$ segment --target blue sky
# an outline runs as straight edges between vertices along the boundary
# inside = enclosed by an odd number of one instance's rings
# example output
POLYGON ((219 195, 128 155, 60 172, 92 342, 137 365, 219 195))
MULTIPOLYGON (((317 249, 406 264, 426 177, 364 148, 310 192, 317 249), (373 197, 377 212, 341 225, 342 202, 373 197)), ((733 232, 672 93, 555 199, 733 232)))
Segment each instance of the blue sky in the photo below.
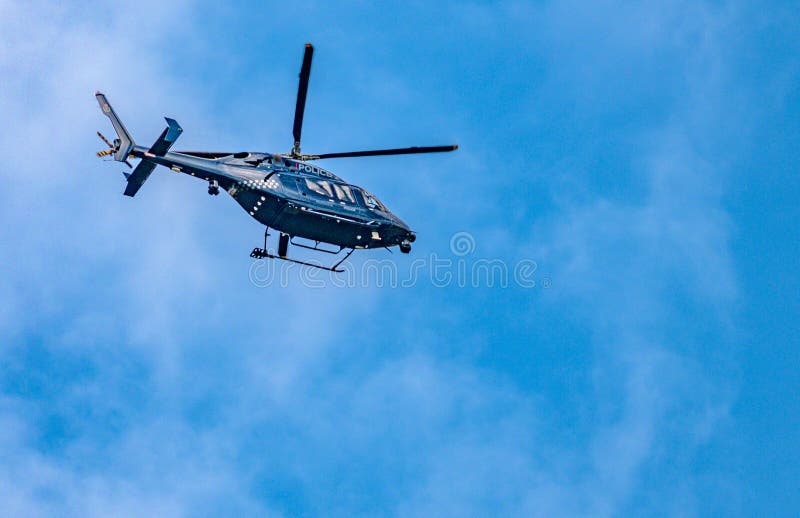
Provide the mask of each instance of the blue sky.
POLYGON ((0 0, 0 274, 0 507, 5 515, 368 515, 441 516, 796 515, 800 511, 798 329, 797 151, 800 147, 800 8, 793 2, 540 2, 371 4, 367 3, 145 3, 134 11, 80 1, 71 5, 0 0), (410 256, 376 251, 353 260, 392 259, 402 273, 417 259, 536 261, 535 287, 437 284, 423 277, 411 286, 307 287, 295 270, 285 286, 253 283, 250 252, 263 230, 227 196, 208 197, 203 183, 162 170, 154 174, 135 199, 124 198, 119 165, 98 160, 96 130, 112 133, 91 94, 103 89, 139 143, 155 139, 170 115, 185 128, 177 148, 288 152, 302 45, 311 40, 316 48, 304 128, 305 152, 459 143, 457 154, 331 161, 323 165, 374 192, 420 235, 410 256), (475 246, 466 257, 451 252, 451 237, 467 231, 475 246))

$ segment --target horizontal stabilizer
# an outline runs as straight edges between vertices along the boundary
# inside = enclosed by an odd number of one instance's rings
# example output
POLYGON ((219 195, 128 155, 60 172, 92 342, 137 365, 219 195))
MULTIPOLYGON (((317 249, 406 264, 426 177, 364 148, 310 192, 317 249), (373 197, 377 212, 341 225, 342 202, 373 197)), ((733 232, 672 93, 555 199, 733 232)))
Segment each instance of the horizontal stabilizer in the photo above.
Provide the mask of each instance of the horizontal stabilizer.
POLYGON ((156 163, 148 159, 148 154, 152 157, 161 157, 165 155, 183 131, 179 124, 173 119, 169 118, 165 118, 168 125, 137 166, 128 178, 128 183, 125 190, 124 195, 133 197, 148 178, 157 165, 156 163))
POLYGON ((165 118, 168 124, 168 125, 150 149, 149 152, 157 156, 164 156, 174 143, 183 131, 179 124, 173 119, 169 118, 165 118))
POLYGON ((125 190, 124 195, 132 197, 135 195, 150 175, 156 166, 156 163, 146 160, 142 160, 128 177, 128 182, 125 190))

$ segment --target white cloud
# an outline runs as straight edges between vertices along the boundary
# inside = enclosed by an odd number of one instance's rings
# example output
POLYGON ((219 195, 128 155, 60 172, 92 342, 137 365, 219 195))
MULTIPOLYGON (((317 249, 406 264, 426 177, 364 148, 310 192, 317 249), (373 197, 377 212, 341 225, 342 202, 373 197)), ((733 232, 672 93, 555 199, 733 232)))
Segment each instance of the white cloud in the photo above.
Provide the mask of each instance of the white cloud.
MULTIPOLYGON (((618 66, 602 57, 608 51, 648 58, 636 49, 663 46, 685 50, 686 41, 702 40, 698 60, 683 69, 698 92, 656 134, 639 138, 635 167, 647 189, 643 199, 570 201, 535 228, 536 254, 553 267, 556 300, 590 325, 594 346, 593 391, 584 402, 595 421, 574 441, 547 435, 549 420, 538 405, 541 397, 465 361, 435 357, 439 329, 422 329, 410 337, 421 343, 389 360, 353 353, 349 335, 382 298, 372 290, 254 289, 246 279, 246 261, 235 262, 259 236, 260 230, 245 221, 235 207, 206 218, 202 188, 165 173, 152 179, 133 203, 120 197, 120 166, 90 162, 92 132, 107 125, 91 94, 103 87, 137 139, 156 135, 164 109, 186 114, 201 128, 213 127, 214 116, 195 106, 198 90, 173 75, 160 50, 170 44, 174 20, 191 18, 192 5, 153 6, 146 18, 111 9, 96 18, 46 4, 0 4, 0 31, 11 43, 0 57, 0 71, 14 73, 0 97, 0 119, 16 121, 0 134, 0 179, 14 188, 1 191, 0 257, 8 284, 0 286, 0 333, 12 339, 0 345, 0 352, 11 366, 24 332, 33 332, 58 359, 79 359, 87 372, 79 383, 54 380, 53 408, 30 396, 9 393, 0 409, 1 501, 9 514, 181 515, 232 509, 242 514, 268 514, 277 490, 262 487, 277 477, 301 485, 307 507, 321 511, 341 494, 360 504, 359 486, 374 483, 390 510, 405 515, 498 513, 536 515, 622 515, 645 469, 659 460, 658 443, 675 440, 688 451, 712 436, 730 401, 730 388, 718 384, 692 354, 701 339, 672 332, 682 309, 713 311, 712 324, 725 320, 738 289, 728 249, 729 223, 721 206, 722 174, 694 145, 698 130, 716 116, 703 101, 721 74, 714 23, 703 8, 684 13, 685 2, 625 9, 614 1, 588 10, 555 6, 533 15, 527 6, 508 9, 511 18, 537 17, 556 47, 578 49, 568 59, 581 61, 581 50, 593 49, 601 67, 618 66), (77 436, 50 453, 37 444, 46 417, 63 420, 77 436), (600 14, 615 6, 627 14, 612 23, 600 14), (206 238, 232 244, 236 253, 205 245, 206 238), (211 407, 205 419, 191 417, 194 405, 211 407), (576 29, 592 36, 574 43, 576 29), (674 304, 673 295, 687 298, 686 306, 674 304), (95 415, 80 416, 80 408, 92 408, 95 415), (58 321, 57 329, 43 331, 49 321, 58 321)), ((47 375, 49 369, 18 359, 22 371, 47 375)))

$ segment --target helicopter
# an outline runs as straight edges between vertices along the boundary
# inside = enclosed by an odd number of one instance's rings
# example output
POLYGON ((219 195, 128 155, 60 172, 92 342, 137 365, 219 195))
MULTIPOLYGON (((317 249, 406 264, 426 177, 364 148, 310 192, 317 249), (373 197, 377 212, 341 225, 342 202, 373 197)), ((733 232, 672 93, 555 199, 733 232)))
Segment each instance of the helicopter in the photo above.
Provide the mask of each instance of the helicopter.
POLYGON ((181 151, 169 151, 184 129, 173 119, 166 117, 167 126, 151 147, 137 145, 103 93, 96 91, 95 96, 103 113, 109 118, 118 138, 111 142, 98 131, 98 135, 109 147, 96 154, 100 157, 111 156, 116 161, 125 163, 133 171, 123 173, 127 181, 124 195, 134 197, 158 165, 198 178, 208 183, 208 195, 218 195, 223 189, 253 218, 265 226, 263 248, 255 247, 249 256, 258 259, 278 259, 333 272, 342 272, 341 265, 355 250, 397 247, 403 253, 409 253, 416 236, 407 224, 397 217, 374 195, 361 187, 348 183, 331 172, 309 162, 323 159, 447 152, 456 150, 458 145, 417 147, 319 154, 306 154, 301 151, 301 135, 314 47, 306 43, 300 72, 293 127, 294 145, 289 153, 181 151), (345 253, 332 267, 288 257, 289 243, 295 246, 334 255, 345 253), (271 228, 279 233, 277 251, 266 248, 271 228), (135 169, 128 159, 141 159, 135 169))

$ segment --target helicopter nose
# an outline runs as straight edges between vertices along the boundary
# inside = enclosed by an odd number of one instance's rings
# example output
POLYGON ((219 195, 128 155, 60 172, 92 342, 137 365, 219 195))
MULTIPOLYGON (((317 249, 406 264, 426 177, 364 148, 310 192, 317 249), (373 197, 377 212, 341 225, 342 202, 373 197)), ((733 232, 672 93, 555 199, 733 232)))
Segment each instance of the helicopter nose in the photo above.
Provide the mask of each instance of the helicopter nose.
POLYGON ((409 243, 413 243, 416 239, 416 235, 410 228, 407 224, 398 218, 397 225, 400 231, 401 238, 409 243))
POLYGON ((410 229, 410 227, 403 222, 399 222, 398 226, 400 231, 399 236, 402 240, 407 241, 411 243, 415 242, 416 238, 415 232, 410 229))

